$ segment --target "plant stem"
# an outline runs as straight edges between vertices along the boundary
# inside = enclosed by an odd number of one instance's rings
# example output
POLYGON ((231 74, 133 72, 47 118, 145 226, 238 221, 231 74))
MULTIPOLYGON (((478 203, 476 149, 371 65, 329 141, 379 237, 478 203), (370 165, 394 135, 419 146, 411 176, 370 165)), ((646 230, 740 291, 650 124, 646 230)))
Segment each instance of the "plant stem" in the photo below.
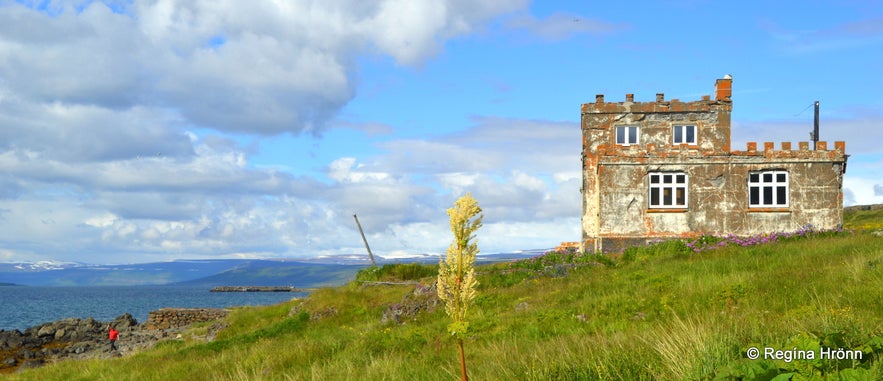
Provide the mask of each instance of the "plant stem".
POLYGON ((461 380, 464 381, 468 381, 468 377, 466 368, 464 348, 463 345, 463 341, 462 339, 458 339, 459 356, 461 368, 461 380))

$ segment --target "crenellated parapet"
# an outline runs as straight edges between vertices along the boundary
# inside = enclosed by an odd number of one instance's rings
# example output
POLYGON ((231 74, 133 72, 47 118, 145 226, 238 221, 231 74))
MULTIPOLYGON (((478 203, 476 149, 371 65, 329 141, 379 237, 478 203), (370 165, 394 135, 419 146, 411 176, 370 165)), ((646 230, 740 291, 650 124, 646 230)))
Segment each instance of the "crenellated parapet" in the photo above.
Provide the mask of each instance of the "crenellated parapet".
POLYGON ((820 141, 816 143, 816 149, 811 149, 810 142, 798 142, 796 146, 789 142, 780 142, 777 149, 775 142, 765 142, 760 145, 756 142, 748 142, 744 150, 736 150, 728 152, 701 149, 695 146, 687 145, 667 145, 647 144, 639 146, 621 146, 613 144, 602 144, 597 146, 591 155, 586 155, 584 166, 594 164, 599 160, 607 162, 621 160, 636 160, 656 158, 710 158, 743 157, 752 157, 772 159, 797 159, 842 160, 845 156, 845 141, 834 141, 834 149, 829 149, 828 142, 820 141))
POLYGON ((716 81, 714 99, 712 100, 710 95, 703 95, 700 101, 682 102, 676 98, 666 102, 664 93, 657 93, 655 102, 634 102, 634 94, 626 94, 624 102, 605 102, 605 94, 597 94, 594 103, 584 103, 581 110, 583 114, 590 113, 600 114, 607 113, 611 114, 646 113, 691 112, 707 112, 716 109, 730 112, 732 108, 732 78, 726 77, 716 81))
POLYGON ((731 155, 742 156, 760 156, 766 158, 783 158, 806 159, 842 159, 845 155, 845 141, 834 141, 834 149, 828 150, 828 142, 824 141, 816 142, 816 149, 811 149, 810 142, 798 142, 796 149, 791 142, 780 142, 777 150, 774 142, 764 142, 762 146, 762 150, 759 150, 757 142, 747 142, 745 150, 732 151, 731 155))
POLYGON ((732 107, 732 102, 728 100, 711 100, 709 95, 704 95, 701 100, 688 102, 683 102, 678 99, 674 99, 666 101, 663 93, 658 93, 655 102, 634 102, 633 94, 626 94, 626 98, 624 102, 606 102, 603 94, 596 95, 596 103, 586 103, 582 105, 582 113, 589 114, 659 113, 706 112, 716 110, 731 111, 732 107))

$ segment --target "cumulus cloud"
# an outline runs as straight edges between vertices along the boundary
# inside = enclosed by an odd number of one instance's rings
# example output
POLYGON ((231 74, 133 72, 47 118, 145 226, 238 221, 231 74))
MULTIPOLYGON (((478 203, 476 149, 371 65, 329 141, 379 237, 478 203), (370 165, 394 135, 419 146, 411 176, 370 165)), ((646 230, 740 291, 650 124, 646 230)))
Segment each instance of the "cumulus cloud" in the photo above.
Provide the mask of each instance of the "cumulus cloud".
POLYGON ((5 102, 0 101, 0 149, 27 151, 33 155, 39 155, 42 160, 57 160, 70 163, 121 160, 142 157, 188 157, 194 154, 188 134, 169 126, 175 122, 144 108, 134 107, 123 110, 113 110, 96 106, 59 103, 5 102))
POLYGON ((847 188, 843 189, 843 200, 844 206, 848 206, 857 204, 856 203, 856 199, 854 194, 851 189, 847 188))
MULTIPOLYGON (((445 210, 462 193, 472 191, 487 206, 489 226, 502 226, 507 217, 524 221, 520 237, 557 228, 550 220, 577 216, 578 133, 574 124, 475 117, 473 126, 460 133, 429 139, 391 139, 377 145, 381 153, 371 157, 339 157, 327 163, 326 179, 303 177, 250 162, 254 149, 233 137, 310 133, 319 135, 356 92, 359 56, 389 56, 398 65, 418 67, 439 53, 447 40, 481 30, 489 19, 525 8, 527 1, 327 1, 269 2, 152 0, 131 2, 0 3, 0 213, 0 236, 4 259, 53 259, 107 262, 161 260, 185 257, 306 256, 362 250, 351 216, 358 213, 374 246, 380 253, 444 251, 448 231, 445 210), (546 218, 531 229, 530 218, 546 218)), ((393 128, 377 122, 336 122, 336 126, 376 136, 391 135, 393 128)), ((509 249, 517 239, 501 237, 487 240, 489 251, 509 249)))
POLYGON ((470 191, 487 213, 487 221, 526 221, 577 217, 580 210, 579 188, 581 177, 580 155, 581 133, 577 123, 476 117, 472 126, 464 131, 421 140, 411 139, 393 140, 381 144, 383 154, 359 162, 354 158, 341 158, 328 168, 329 177, 341 182, 358 183, 339 191, 335 204, 372 209, 374 204, 383 203, 383 213, 371 216, 383 222, 399 220, 415 222, 441 221, 444 216, 438 213, 463 194, 470 191))
POLYGON ((524 7, 526 2, 474 1, 405 1, 401 0, 328 2, 324 1, 270 2, 153 0, 122 6, 114 3, 88 2, 75 7, 53 2, 38 10, 18 4, 5 5, 0 13, 0 57, 0 73, 6 73, 0 94, 10 93, 26 102, 90 105, 113 110, 140 107, 178 116, 182 123, 219 130, 263 134, 318 132, 354 95, 357 72, 356 56, 367 54, 389 55, 402 65, 419 65, 437 53, 445 40, 474 31, 490 18, 524 7))
POLYGON ((862 176, 849 176, 847 171, 847 175, 844 179, 843 187, 844 191, 844 205, 863 205, 883 203, 883 194, 878 193, 878 187, 879 175, 874 178, 869 178, 862 176))

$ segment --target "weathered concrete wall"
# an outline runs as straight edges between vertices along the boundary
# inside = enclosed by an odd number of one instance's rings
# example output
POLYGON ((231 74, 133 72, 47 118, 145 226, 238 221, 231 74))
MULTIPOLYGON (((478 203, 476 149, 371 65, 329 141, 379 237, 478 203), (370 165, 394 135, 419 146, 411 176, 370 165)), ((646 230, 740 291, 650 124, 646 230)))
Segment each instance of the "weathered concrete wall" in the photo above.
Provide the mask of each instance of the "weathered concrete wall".
POLYGON ((223 309, 201 308, 163 308, 159 310, 149 312, 148 319, 146 325, 148 330, 161 330, 175 328, 180 328, 191 324, 222 319, 229 315, 229 310, 223 309))
POLYGON ((795 230, 808 224, 824 229, 839 227, 842 222, 842 180, 846 159, 844 142, 837 142, 830 151, 826 142, 819 142, 816 150, 809 150, 809 142, 801 142, 795 147, 789 142, 782 142, 779 149, 767 141, 759 151, 756 142, 748 143, 745 150, 730 151, 731 79, 717 81, 714 101, 707 95, 700 101, 686 103, 675 100, 666 103, 660 93, 655 102, 634 103, 630 94, 624 103, 605 103, 602 95, 596 96, 596 103, 584 104, 582 108, 583 150, 583 249, 590 251, 618 251, 625 247, 659 239, 697 236, 703 234, 733 234, 744 236, 767 232, 795 230), (788 173, 788 206, 779 208, 748 208, 748 172, 779 169, 788 173), (649 207, 649 172, 683 172, 688 178, 686 207, 665 209, 649 207), (672 125, 687 124, 698 126, 696 145, 672 144, 672 125), (624 146, 615 144, 615 126, 634 125, 640 128, 639 144, 624 146))

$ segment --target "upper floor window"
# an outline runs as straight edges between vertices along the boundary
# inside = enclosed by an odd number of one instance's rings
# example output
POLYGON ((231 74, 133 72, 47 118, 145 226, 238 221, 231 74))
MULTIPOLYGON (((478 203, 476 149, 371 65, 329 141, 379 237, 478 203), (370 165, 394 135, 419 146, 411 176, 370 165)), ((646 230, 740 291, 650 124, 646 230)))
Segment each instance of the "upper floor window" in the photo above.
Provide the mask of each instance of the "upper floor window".
POLYGON ((616 126, 616 144, 625 146, 638 144, 638 126, 616 126))
POLYGON ((774 170, 772 171, 759 171, 749 172, 748 182, 749 198, 749 207, 788 207, 788 202, 789 188, 788 175, 787 171, 774 170))
POLYGON ((696 145, 696 125, 673 125, 673 144, 687 144, 696 145))
POLYGON ((649 208, 687 208, 687 200, 688 178, 686 174, 682 172, 651 172, 649 175, 649 208))

